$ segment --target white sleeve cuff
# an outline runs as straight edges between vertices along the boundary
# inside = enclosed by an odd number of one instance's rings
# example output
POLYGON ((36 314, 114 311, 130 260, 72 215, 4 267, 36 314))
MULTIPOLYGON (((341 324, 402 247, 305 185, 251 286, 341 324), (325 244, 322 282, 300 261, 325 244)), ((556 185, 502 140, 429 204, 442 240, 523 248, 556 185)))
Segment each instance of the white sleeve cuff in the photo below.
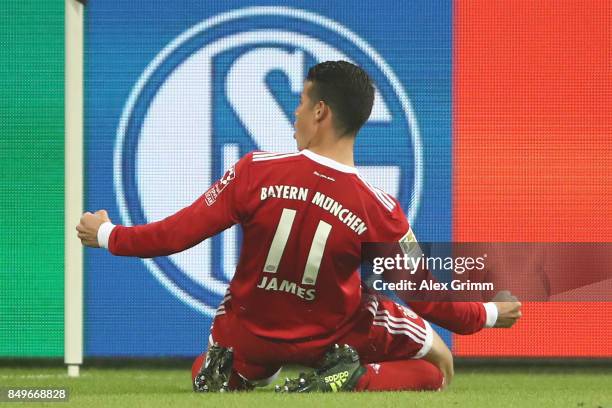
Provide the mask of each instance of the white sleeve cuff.
POLYGON ((99 227, 97 235, 97 238, 99 246, 103 248, 108 249, 108 245, 110 236, 113 229, 114 229, 115 225, 110 222, 105 222, 99 227))
POLYGON ((486 319, 484 327, 489 328, 493 327, 496 323, 498 316, 498 310, 496 305, 493 302, 483 303, 486 313, 486 319))

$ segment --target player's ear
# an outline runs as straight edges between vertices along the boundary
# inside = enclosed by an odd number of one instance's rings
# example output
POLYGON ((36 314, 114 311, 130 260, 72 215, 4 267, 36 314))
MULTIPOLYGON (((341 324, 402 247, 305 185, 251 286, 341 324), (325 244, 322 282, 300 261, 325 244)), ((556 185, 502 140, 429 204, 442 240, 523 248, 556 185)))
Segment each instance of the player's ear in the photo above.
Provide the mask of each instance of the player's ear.
POLYGON ((318 122, 319 121, 323 120, 329 113, 329 106, 322 101, 319 101, 316 105, 314 110, 315 112, 315 118, 318 122))

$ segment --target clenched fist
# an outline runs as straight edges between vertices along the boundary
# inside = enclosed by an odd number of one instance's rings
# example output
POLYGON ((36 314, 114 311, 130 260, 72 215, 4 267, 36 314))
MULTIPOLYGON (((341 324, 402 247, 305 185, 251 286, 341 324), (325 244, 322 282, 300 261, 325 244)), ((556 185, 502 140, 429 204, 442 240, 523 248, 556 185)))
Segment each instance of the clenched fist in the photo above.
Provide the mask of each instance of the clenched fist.
POLYGON ((498 309, 498 317, 494 327, 507 328, 511 327, 522 317, 521 304, 516 297, 512 295, 507 291, 501 291, 492 299, 498 309))
POLYGON ((83 245, 95 248, 100 248, 97 235, 100 227, 103 223, 111 221, 106 210, 100 210, 93 213, 87 212, 82 215, 80 222, 76 227, 78 237, 81 241, 83 245))

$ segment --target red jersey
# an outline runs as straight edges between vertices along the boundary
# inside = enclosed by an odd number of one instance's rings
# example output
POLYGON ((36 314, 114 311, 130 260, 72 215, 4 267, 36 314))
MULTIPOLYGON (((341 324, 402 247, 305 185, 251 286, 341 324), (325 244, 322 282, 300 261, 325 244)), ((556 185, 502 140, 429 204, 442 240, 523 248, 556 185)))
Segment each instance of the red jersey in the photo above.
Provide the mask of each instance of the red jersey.
MULTIPOLYGON (((116 226, 110 235, 108 247, 112 254, 145 257, 165 256, 187 249, 235 224, 241 224, 243 231, 243 241, 239 261, 226 298, 234 312, 249 331, 256 335, 283 340, 294 340, 326 335, 347 324, 360 307, 362 292, 359 271, 362 242, 398 242, 409 230, 408 222, 397 200, 363 180, 355 169, 304 149, 301 153, 281 154, 256 152, 246 155, 217 182, 190 206, 163 220, 145 225, 130 227, 116 226)), ((414 305, 417 312, 422 311, 434 323, 445 323, 461 332, 473 332, 483 327, 486 319, 484 307, 477 302, 456 305, 414 305)))

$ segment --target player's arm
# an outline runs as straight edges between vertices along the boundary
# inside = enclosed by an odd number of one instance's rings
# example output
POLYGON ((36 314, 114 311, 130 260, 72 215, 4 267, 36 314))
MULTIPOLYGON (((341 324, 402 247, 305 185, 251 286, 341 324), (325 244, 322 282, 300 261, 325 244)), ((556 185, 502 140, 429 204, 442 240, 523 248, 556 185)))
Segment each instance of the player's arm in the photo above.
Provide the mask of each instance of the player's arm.
POLYGON ((134 256, 146 258, 173 254, 185 250, 239 222, 245 214, 245 191, 248 187, 248 170, 251 159, 248 154, 242 159, 205 193, 189 206, 160 221, 138 226, 129 227, 112 224, 105 211, 101 210, 93 214, 87 212, 83 215, 77 228, 79 238, 85 246, 108 248, 113 255, 134 256))
MULTIPOLYGON (((429 321, 458 334, 470 334, 478 331, 485 327, 491 327, 495 325, 497 318, 497 308, 493 303, 470 302, 454 302, 448 290, 415 290, 399 290, 394 293, 408 306, 421 317, 429 321)), ((405 281, 415 282, 419 288, 421 282, 434 282, 438 280, 425 268, 419 267, 415 270, 395 269, 385 270, 383 277, 385 281, 395 283, 405 281)), ((423 255, 412 231, 408 228, 408 232, 400 241, 400 245, 396 250, 411 257, 418 258, 423 255)))
MULTIPOLYGON (((414 297, 403 299, 409 307, 422 317, 429 321, 458 334, 473 334, 484 328, 498 327, 507 328, 512 326, 521 316, 521 304, 516 297, 512 296, 509 292, 500 292, 488 303, 459 301, 446 300, 436 301, 436 294, 421 296, 429 301, 417 301, 414 297)), ((422 277, 420 280, 436 281, 429 271, 419 271, 422 277)))
MULTIPOLYGON (((512 299, 505 299, 501 302, 455 302, 444 300, 441 293, 441 301, 417 301, 412 295, 408 298, 402 293, 397 293, 400 298, 412 309, 423 318, 455 333, 462 334, 471 334, 489 327, 511 327, 521 316, 520 309, 521 305, 516 298, 512 299)), ((415 237, 398 202, 396 208, 390 218, 393 222, 389 242, 397 241, 397 237, 402 236, 399 240, 400 246, 404 253, 414 256, 415 248, 419 251, 418 242, 415 237)), ((428 270, 419 270, 421 280, 436 281, 428 270)), ((390 280, 395 280, 399 278, 395 276, 390 280)), ((425 299, 433 299, 426 296, 425 299)))
POLYGON ((415 302, 407 302, 408 306, 421 317, 429 321, 458 334, 471 334, 477 332, 486 327, 493 327, 497 319, 497 309, 495 305, 491 303, 469 302, 428 302, 419 301, 415 302))
POLYGON ((440 302, 406 301, 409 307, 419 315, 429 321, 458 334, 473 334, 484 328, 510 328, 522 317, 521 304, 517 298, 508 293, 501 292, 490 302, 485 303, 477 302, 460 302, 444 301, 440 302))

